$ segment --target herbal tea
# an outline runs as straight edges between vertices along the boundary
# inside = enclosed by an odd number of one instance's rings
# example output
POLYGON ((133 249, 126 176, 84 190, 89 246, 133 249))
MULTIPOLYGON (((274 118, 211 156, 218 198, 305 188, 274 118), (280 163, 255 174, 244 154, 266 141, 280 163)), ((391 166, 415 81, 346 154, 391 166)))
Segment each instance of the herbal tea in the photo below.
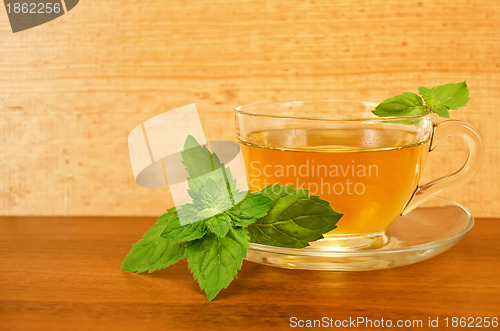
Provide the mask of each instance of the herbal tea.
POLYGON ((248 135, 245 142, 241 142, 250 189, 254 191, 260 190, 270 184, 294 184, 296 188, 309 189, 311 193, 329 201, 334 210, 345 214, 328 236, 343 235, 358 235, 381 233, 398 217, 416 189, 429 146, 429 141, 414 142, 416 133, 399 129, 376 128, 362 129, 302 129, 284 129, 253 132, 248 135))

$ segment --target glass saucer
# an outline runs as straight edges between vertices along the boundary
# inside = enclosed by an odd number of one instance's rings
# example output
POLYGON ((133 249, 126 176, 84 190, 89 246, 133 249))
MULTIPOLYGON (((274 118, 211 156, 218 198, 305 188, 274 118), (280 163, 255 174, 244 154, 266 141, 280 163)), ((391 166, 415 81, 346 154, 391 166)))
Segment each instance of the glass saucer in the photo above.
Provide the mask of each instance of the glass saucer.
POLYGON ((323 239, 317 242, 316 247, 310 247, 299 249, 270 246, 250 243, 246 260, 271 266, 293 269, 353 271, 373 270, 391 268, 416 263, 433 257, 449 249, 468 233, 472 229, 474 222, 473 216, 466 208, 455 202, 442 198, 435 198, 406 215, 398 217, 382 237, 382 243, 379 248, 367 249, 340 249, 336 247, 328 247, 328 239, 323 239))

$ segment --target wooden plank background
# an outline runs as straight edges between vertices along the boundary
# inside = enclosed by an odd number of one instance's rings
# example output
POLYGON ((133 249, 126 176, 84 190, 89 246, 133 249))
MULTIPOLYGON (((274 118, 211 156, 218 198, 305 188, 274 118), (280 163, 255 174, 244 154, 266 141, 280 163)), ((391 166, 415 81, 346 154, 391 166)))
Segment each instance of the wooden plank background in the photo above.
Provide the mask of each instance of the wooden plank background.
MULTIPOLYGON (((452 112, 452 118, 465 120, 477 126, 485 137, 486 157, 481 173, 468 185, 445 195, 464 204, 478 216, 500 217, 500 185, 499 131, 500 113, 500 4, 497 0, 421 0, 409 1, 387 0, 324 0, 252 1, 248 0, 144 1, 131 2, 102 0, 80 2, 76 8, 56 20, 30 30, 12 34, 4 8, 0 8, 0 215, 158 215, 171 203, 168 190, 139 188, 133 181, 127 147, 127 134, 137 124, 163 111, 196 102, 208 139, 234 140, 233 108, 238 105, 261 101, 326 98, 377 100, 418 87, 467 80, 472 98, 466 110, 452 112)), ((450 140, 435 152, 426 171, 426 179, 457 169, 464 158, 463 149, 450 140)))

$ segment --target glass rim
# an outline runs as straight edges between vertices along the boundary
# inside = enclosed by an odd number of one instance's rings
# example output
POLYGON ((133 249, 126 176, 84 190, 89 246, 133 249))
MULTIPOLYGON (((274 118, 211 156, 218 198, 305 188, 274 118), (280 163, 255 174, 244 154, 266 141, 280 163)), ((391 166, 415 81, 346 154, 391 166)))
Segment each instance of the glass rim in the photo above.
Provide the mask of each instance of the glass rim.
POLYGON ((329 99, 313 99, 311 100, 279 101, 259 102, 242 105, 235 108, 235 113, 238 114, 252 116, 273 118, 306 120, 335 122, 356 121, 386 121, 399 120, 420 119, 428 116, 433 113, 429 110, 425 110, 424 114, 401 116, 377 117, 343 118, 304 116, 281 115, 275 114, 270 114, 248 111, 244 109, 251 107, 277 105, 296 104, 301 105, 307 103, 317 103, 332 104, 334 103, 339 104, 344 103, 346 104, 351 103, 364 104, 365 106, 374 105, 374 107, 379 104, 378 102, 355 100, 329 99))

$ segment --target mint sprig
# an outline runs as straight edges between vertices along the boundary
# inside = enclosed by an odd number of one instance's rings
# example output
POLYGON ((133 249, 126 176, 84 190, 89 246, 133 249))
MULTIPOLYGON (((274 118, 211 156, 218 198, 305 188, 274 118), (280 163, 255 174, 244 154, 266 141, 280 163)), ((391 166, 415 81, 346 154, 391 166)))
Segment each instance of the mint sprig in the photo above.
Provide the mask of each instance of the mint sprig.
POLYGON ((430 111, 435 113, 442 117, 449 118, 449 114, 448 110, 463 107, 469 102, 469 92, 465 81, 460 83, 453 83, 436 86, 431 88, 421 87, 417 87, 421 96, 412 92, 405 92, 399 95, 386 99, 378 105, 372 113, 380 117, 392 117, 401 116, 422 115, 430 111))
POLYGON ((270 185, 260 192, 252 193, 239 190, 229 168, 221 162, 215 153, 211 153, 206 146, 201 146, 192 136, 188 136, 181 154, 184 165, 188 174, 189 193, 193 201, 168 210, 132 248, 122 264, 122 270, 137 272, 150 272, 167 267, 186 257, 191 271, 209 300, 213 299, 222 289, 227 287, 236 276, 246 255, 250 242, 284 247, 299 248, 308 246, 310 242, 323 238, 323 234, 335 228, 336 224, 343 215, 334 211, 328 202, 316 196, 310 196, 309 191, 296 189, 292 186, 270 185))

